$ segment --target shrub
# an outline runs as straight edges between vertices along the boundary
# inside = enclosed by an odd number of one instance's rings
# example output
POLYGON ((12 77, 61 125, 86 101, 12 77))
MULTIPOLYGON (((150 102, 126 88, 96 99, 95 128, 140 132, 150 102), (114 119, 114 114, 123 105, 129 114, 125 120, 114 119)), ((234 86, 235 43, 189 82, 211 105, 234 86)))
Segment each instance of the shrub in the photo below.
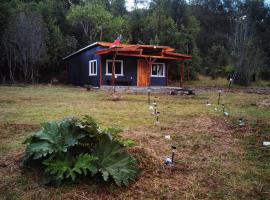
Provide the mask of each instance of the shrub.
POLYGON ((118 134, 122 131, 120 129, 110 128, 103 130, 99 128, 99 127, 93 118, 89 116, 85 116, 81 119, 79 119, 74 117, 66 118, 60 121, 53 121, 42 124, 42 128, 25 141, 27 145, 23 162, 24 166, 31 165, 31 161, 35 161, 44 168, 44 174, 46 178, 46 183, 60 183, 66 180, 74 181, 77 176, 85 176, 102 175, 104 181, 108 181, 111 177, 119 187, 123 184, 127 186, 129 182, 134 180, 138 172, 137 161, 125 151, 125 147, 128 146, 134 145, 133 141, 124 139, 118 134))

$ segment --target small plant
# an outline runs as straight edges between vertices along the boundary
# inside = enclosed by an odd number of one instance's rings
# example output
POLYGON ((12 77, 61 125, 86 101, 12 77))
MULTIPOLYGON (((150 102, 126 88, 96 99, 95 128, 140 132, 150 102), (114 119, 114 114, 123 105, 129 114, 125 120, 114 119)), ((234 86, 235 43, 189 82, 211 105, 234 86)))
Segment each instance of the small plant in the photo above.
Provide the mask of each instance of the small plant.
POLYGON ((92 85, 84 85, 84 87, 85 87, 87 91, 91 91, 92 87, 92 85))
POLYGON ((30 165, 31 161, 35 161, 45 169, 44 172, 46 179, 45 183, 60 183, 66 180, 74 181, 79 176, 85 176, 102 175, 104 182, 112 178, 118 186, 127 185, 129 182, 134 180, 138 172, 137 161, 125 151, 125 146, 131 146, 133 141, 123 139, 119 134, 122 130, 113 128, 109 128, 105 130, 100 129, 94 119, 89 116, 84 116, 83 120, 74 117, 66 118, 60 121, 55 121, 44 123, 41 129, 25 141, 27 145, 23 161, 24 165, 30 165))

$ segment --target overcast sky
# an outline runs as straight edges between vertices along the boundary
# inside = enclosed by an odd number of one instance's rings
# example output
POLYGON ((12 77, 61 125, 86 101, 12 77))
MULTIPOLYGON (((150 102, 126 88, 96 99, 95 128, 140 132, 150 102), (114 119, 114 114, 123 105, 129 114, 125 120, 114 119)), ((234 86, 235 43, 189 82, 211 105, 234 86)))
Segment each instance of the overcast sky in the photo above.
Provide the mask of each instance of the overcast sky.
MULTIPOLYGON (((134 7, 134 0, 126 0, 127 9, 130 10, 132 10, 134 7)), ((140 8, 148 5, 139 5, 139 9, 140 8)), ((148 3, 150 0, 147 0, 148 3)))
MULTIPOLYGON (((134 0, 126 0, 126 4, 127 8, 129 11, 133 9, 134 7, 134 0)), ((139 9, 140 8, 144 7, 148 5, 148 3, 145 4, 147 5, 139 5, 139 9)), ((265 0, 265 3, 268 4, 270 3, 270 0, 265 0)), ((146 0, 148 2, 151 0, 146 0)))

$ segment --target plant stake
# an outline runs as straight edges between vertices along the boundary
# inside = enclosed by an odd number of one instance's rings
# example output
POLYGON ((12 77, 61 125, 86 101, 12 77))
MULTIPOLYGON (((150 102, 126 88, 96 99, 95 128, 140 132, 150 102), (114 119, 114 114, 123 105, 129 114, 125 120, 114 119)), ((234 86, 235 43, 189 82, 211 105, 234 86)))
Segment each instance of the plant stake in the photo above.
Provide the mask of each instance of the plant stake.
POLYGON ((225 116, 229 116, 229 113, 225 111, 225 105, 223 103, 222 106, 223 113, 225 116))
POLYGON ((153 115, 156 115, 157 104, 155 100, 154 100, 153 104, 154 108, 154 112, 153 115))
POLYGON ((239 121, 239 126, 241 127, 245 126, 245 123, 242 118, 239 118, 238 123, 239 121))
POLYGON ((148 97, 148 103, 150 106, 150 95, 151 89, 149 88, 147 89, 148 97))
POLYGON ((172 145, 171 147, 172 149, 172 157, 171 161, 172 159, 172 165, 174 163, 174 159, 176 148, 177 147, 172 145))
POLYGON ((156 112, 156 122, 154 123, 159 124, 160 123, 159 120, 160 112, 156 112))
POLYGON ((219 90, 218 91, 218 105, 220 104, 221 92, 223 91, 219 90))

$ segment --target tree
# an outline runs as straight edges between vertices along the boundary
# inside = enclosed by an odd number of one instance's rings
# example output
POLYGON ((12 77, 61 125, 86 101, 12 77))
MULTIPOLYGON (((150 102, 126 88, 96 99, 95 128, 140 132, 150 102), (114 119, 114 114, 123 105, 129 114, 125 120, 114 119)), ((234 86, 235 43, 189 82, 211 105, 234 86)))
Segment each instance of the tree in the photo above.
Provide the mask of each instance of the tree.
POLYGON ((235 20, 235 27, 234 38, 232 48, 233 61, 236 67, 237 76, 235 82, 244 85, 250 85, 251 77, 262 64, 263 63, 262 52, 261 48, 258 44, 259 39, 256 33, 258 20, 260 20, 254 12, 254 4, 249 2, 243 3, 239 1, 238 4, 238 14, 235 20))
POLYGON ((220 76, 225 77, 223 76, 228 76, 227 71, 226 73, 226 68, 228 64, 228 56, 224 47, 225 46, 215 45, 214 46, 213 45, 209 51, 209 55, 206 57, 207 69, 207 74, 211 76, 214 79, 220 76))
POLYGON ((74 27, 78 28, 80 32, 76 34, 82 35, 82 44, 84 45, 95 41, 102 40, 103 36, 103 29, 107 26, 109 22, 112 17, 110 13, 104 9, 105 8, 98 4, 88 4, 84 5, 76 5, 71 7, 67 15, 67 19, 71 22, 74 27))
POLYGON ((127 20, 128 20, 128 24, 131 35, 131 43, 147 43, 147 38, 146 40, 148 34, 146 31, 147 23, 146 19, 148 16, 147 10, 143 9, 137 9, 135 10, 130 12, 130 13, 127 20))
POLYGON ((125 4, 125 0, 112 0, 111 3, 111 9, 110 9, 113 16, 125 16, 123 15, 127 14, 127 12, 125 4))
POLYGON ((14 16, 9 19, 8 27, 5 31, 4 35, 5 47, 5 54, 9 64, 13 66, 12 70, 14 74, 14 65, 18 70, 20 72, 22 72, 25 83, 31 81, 33 84, 38 75, 38 65, 42 64, 43 58, 46 58, 46 32, 41 15, 40 14, 34 5, 23 5, 16 13, 14 16))

